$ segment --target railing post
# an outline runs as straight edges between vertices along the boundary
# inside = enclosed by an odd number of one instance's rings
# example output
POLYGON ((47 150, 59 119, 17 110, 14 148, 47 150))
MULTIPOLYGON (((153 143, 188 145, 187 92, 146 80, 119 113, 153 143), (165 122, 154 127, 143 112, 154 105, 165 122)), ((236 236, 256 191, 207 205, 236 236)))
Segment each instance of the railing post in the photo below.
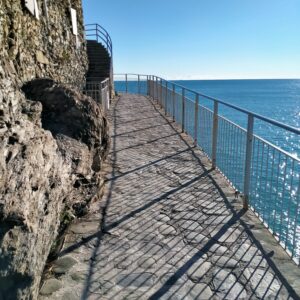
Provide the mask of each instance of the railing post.
POLYGON ((98 39, 98 24, 96 24, 95 28, 96 26, 96 34, 97 44, 99 42, 98 39))
POLYGON ((199 101, 199 94, 196 94, 195 105, 195 110, 194 123, 195 121, 194 126, 194 145, 197 146, 198 132, 198 117, 199 101))
POLYGON ((148 74, 146 77, 146 86, 147 88, 146 93, 148 97, 149 95, 149 83, 148 74))
POLYGON ((153 89, 154 84, 153 79, 153 75, 151 75, 150 78, 150 87, 151 91, 150 91, 152 99, 154 100, 154 96, 153 98, 154 92, 154 87, 153 89))
POLYGON ((166 88, 165 93, 165 115, 167 115, 167 104, 168 96, 167 98, 168 94, 168 83, 166 80, 166 85, 165 90, 166 88))
POLYGON ((159 99, 160 101, 159 102, 161 107, 163 107, 163 103, 162 90, 162 85, 163 87, 162 83, 162 79, 160 79, 160 86, 159 99))
POLYGON ((244 182, 244 190, 243 207, 246 211, 248 209, 249 203, 250 186, 251 172, 252 153, 253 141, 253 134, 254 122, 254 118, 252 114, 248 114, 247 134, 246 149, 245 165, 244 182))
POLYGON ((140 94, 140 75, 138 75, 138 94, 140 94))
POLYGON ((154 87, 155 85, 154 92, 154 97, 155 95, 154 100, 155 98, 158 103, 158 97, 157 93, 158 89, 157 81, 157 77, 155 77, 155 81, 154 79, 155 83, 154 87))
POLYGON ((154 77, 152 74, 152 99, 155 100, 155 96, 154 98, 155 94, 155 86, 154 81, 154 77))
POLYGON ((172 87, 172 113, 173 121, 175 121, 175 84, 173 84, 172 87))
POLYGON ((102 88, 102 83, 100 83, 100 99, 99 99, 101 104, 103 105, 103 101, 102 88))
POLYGON ((218 128, 218 102, 216 101, 214 101, 214 105, 213 120, 212 138, 212 167, 213 169, 216 168, 217 152, 217 146, 218 128))
POLYGON ((148 76, 148 94, 151 98, 151 76, 148 76))
POLYGON ((151 76, 147 75, 147 92, 148 96, 151 96, 150 79, 150 77, 151 76))
POLYGON ((126 93, 128 93, 128 83, 127 74, 125 74, 126 88, 126 93))
POLYGON ((184 132, 185 127, 184 122, 185 124, 185 90, 186 89, 182 88, 182 132, 184 132))

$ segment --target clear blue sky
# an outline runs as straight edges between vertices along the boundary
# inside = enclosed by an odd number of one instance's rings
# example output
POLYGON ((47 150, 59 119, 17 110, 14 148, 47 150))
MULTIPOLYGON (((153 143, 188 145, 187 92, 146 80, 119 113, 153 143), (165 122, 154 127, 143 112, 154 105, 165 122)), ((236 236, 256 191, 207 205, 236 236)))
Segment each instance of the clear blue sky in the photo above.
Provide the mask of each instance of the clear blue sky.
POLYGON ((129 72, 158 75, 171 79, 206 79, 255 78, 300 78, 300 0, 104 0, 83 0, 85 23, 99 23, 108 30, 113 40, 114 50, 114 68, 116 73, 129 72))

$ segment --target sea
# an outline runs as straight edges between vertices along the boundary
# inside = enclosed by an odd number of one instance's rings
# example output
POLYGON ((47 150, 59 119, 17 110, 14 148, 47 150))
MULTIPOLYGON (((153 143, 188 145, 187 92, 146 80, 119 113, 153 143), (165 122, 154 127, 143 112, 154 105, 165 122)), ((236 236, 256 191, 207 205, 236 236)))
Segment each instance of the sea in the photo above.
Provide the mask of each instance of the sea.
MULTIPOLYGON (((179 80, 174 82, 195 91, 224 101, 291 126, 300 129, 300 79, 262 79, 258 80, 179 80)), ((277 146, 293 154, 300 158, 300 137, 292 133, 278 129, 276 126, 266 124, 265 122, 256 121, 254 130, 256 134, 275 144, 277 146)), ((245 114, 237 112, 236 110, 220 105, 219 112, 223 116, 246 129, 247 119, 245 114)), ((200 99, 203 105, 212 109, 212 102, 204 98, 200 99)))

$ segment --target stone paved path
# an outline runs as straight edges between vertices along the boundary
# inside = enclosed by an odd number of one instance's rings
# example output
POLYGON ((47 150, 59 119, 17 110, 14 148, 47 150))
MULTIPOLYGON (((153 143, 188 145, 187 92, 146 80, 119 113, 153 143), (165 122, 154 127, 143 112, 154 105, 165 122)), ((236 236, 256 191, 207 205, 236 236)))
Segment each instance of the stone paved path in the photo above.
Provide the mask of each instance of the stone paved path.
POLYGON ((94 212, 71 226, 66 237, 65 243, 59 257, 52 266, 41 289, 40 299, 241 299, 298 299, 291 286, 296 290, 300 283, 299 270, 288 258, 272 237, 262 226, 251 212, 243 213, 241 206, 241 200, 234 197, 234 192, 219 173, 210 169, 210 163, 199 149, 193 147, 191 139, 184 134, 180 134, 176 125, 164 117, 159 109, 147 98, 131 95, 123 95, 113 106, 111 112, 112 134, 112 150, 110 156, 111 169, 108 176, 105 197, 98 208, 95 202, 94 212), (286 268, 291 287, 287 282, 284 274, 278 268, 278 260, 286 268))

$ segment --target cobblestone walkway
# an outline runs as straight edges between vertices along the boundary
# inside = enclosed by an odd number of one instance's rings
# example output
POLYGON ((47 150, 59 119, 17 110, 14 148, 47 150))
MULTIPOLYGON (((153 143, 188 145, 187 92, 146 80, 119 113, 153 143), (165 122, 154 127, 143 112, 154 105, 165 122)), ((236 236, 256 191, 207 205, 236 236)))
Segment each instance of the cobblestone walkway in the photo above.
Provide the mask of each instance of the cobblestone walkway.
POLYGON ((94 212, 70 227, 60 256, 54 263, 41 289, 40 299, 226 299, 299 299, 292 290, 300 286, 299 270, 288 258, 272 237, 262 226, 251 212, 244 213, 241 206, 241 199, 235 199, 234 192, 219 173, 210 169, 210 164, 201 151, 192 146, 192 140, 184 134, 180 134, 176 125, 162 115, 158 107, 145 97, 124 94, 111 108, 112 138, 112 148, 110 156, 111 170, 108 175, 106 192, 100 208, 95 203, 94 212), (289 281, 282 272, 282 267, 288 270, 289 281), (281 269, 277 266, 280 260, 281 269))

